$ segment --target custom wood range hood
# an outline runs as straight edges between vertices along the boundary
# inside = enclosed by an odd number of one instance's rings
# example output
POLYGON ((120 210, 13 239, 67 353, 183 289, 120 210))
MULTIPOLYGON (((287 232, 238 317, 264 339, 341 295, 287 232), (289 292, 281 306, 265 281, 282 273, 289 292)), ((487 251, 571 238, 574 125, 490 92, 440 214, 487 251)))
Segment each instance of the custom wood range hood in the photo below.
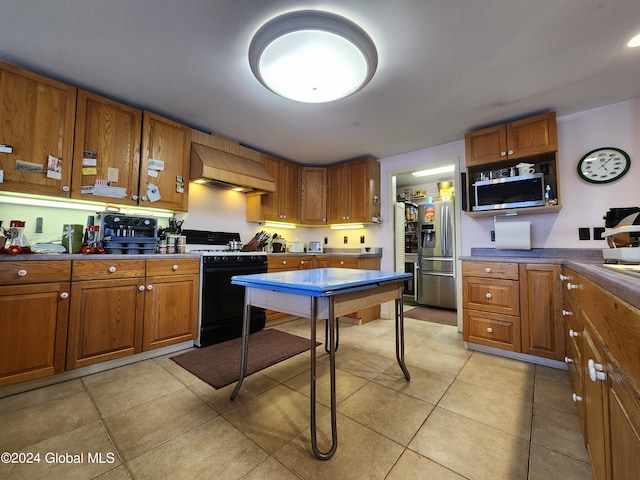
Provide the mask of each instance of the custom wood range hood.
POLYGON ((275 179, 268 173, 263 165, 257 161, 192 141, 191 148, 191 172, 190 180, 198 183, 225 188, 240 188, 246 192, 251 191, 255 193, 266 193, 275 191, 275 179))

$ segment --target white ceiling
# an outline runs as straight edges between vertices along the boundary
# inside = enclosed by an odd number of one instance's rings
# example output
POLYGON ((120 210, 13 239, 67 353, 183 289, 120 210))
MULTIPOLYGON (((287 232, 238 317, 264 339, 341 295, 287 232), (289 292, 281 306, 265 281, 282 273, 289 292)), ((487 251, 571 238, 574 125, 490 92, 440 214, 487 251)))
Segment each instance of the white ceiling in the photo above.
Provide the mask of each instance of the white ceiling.
POLYGON ((640 96, 640 48, 628 49, 623 45, 640 30, 640 2, 636 0, 349 0, 305 1, 271 0, 0 0, 0 59, 183 122, 192 127, 230 137, 246 145, 306 164, 326 164, 367 154, 380 158, 462 139, 465 131, 553 109, 563 115, 640 96), (347 16, 367 30, 378 46, 379 68, 368 86, 348 98, 329 104, 302 104, 281 98, 267 90, 252 76, 246 54, 253 33, 269 18, 297 9, 321 9, 347 16))

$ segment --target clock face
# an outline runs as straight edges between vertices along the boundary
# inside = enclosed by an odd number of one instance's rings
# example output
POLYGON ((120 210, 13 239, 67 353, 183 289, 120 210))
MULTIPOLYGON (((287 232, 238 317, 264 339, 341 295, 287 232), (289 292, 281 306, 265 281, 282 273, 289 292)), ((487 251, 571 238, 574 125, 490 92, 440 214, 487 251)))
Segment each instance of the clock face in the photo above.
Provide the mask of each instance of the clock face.
POLYGON ((577 169, 580 176, 589 183, 606 183, 611 182, 620 178, 626 174, 630 167, 630 158, 627 153, 619 149, 610 147, 596 149, 583 156, 579 161, 577 169))

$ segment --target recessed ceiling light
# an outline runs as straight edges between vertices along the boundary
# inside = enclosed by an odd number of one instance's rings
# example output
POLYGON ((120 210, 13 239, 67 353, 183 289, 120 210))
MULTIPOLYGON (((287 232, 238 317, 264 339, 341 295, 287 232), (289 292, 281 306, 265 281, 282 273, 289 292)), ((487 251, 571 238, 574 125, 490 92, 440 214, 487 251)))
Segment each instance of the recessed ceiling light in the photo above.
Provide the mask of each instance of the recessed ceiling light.
POLYGON ((297 101, 309 103, 321 103, 333 101, 350 95, 361 89, 370 81, 377 67, 377 51, 369 35, 355 23, 343 17, 328 12, 307 10, 288 13, 277 17, 264 24, 255 34, 249 47, 249 61, 251 69, 258 80, 268 89, 281 96, 297 101))
POLYGON ((640 34, 639 34, 635 36, 627 43, 628 48, 629 47, 640 47, 640 34))

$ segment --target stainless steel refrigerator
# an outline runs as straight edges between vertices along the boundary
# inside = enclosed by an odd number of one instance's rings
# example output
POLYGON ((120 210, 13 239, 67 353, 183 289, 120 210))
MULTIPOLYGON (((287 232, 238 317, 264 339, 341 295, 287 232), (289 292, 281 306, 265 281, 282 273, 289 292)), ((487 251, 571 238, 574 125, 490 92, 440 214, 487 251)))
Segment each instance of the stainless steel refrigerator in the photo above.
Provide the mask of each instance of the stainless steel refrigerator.
POLYGON ((419 205, 418 210, 420 239, 419 237, 418 254, 419 271, 418 280, 418 303, 420 304, 451 309, 456 309, 456 304, 454 232, 454 210, 452 201, 443 201, 419 205))

